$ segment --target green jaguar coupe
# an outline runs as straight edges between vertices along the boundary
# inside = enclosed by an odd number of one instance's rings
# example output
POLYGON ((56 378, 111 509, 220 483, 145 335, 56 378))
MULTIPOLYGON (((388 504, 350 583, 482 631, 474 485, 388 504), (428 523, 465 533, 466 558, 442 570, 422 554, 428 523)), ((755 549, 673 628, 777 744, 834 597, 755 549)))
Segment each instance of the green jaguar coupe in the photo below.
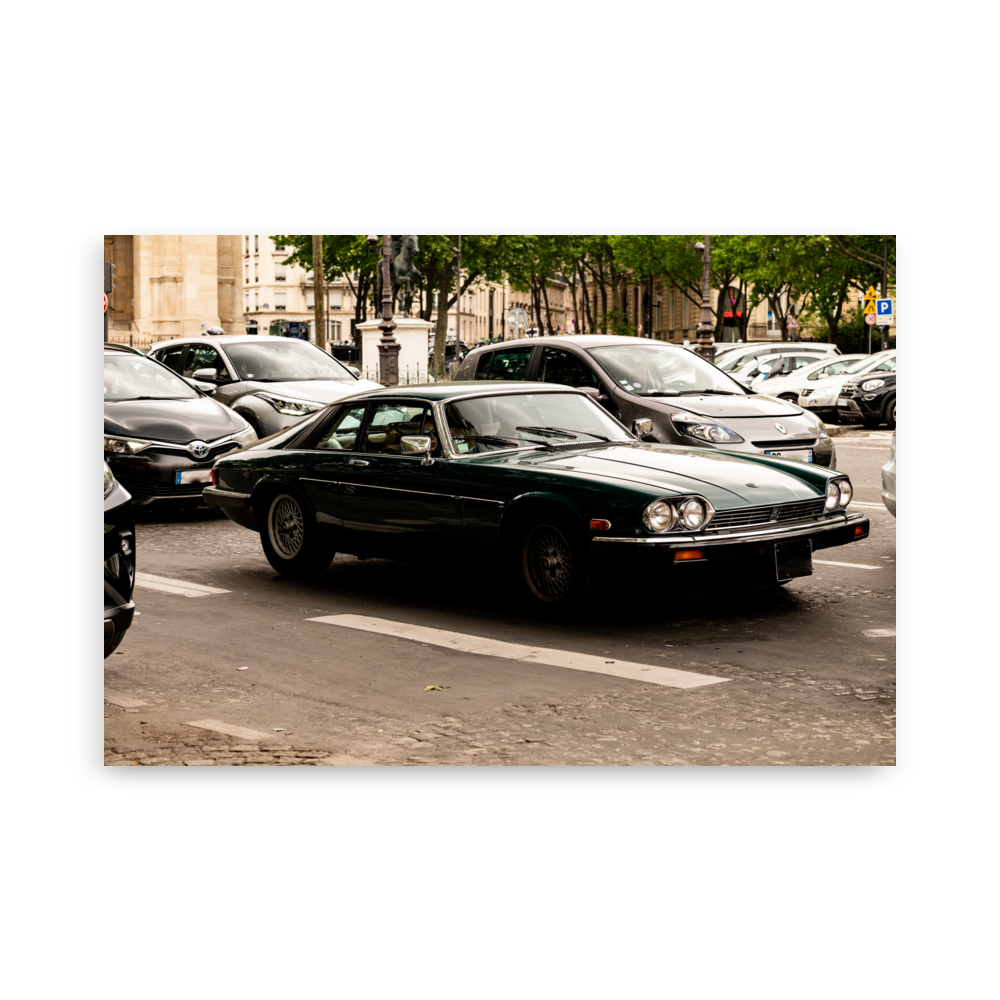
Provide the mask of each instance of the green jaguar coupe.
POLYGON ((643 442, 644 420, 627 429, 583 391, 539 383, 481 381, 389 388, 363 392, 333 404, 283 432, 219 459, 203 497, 239 524, 258 532, 267 558, 278 573, 293 577, 312 577, 326 570, 337 552, 418 562, 456 554, 478 562, 491 555, 510 576, 516 594, 528 604, 559 615, 586 605, 598 582, 619 579, 623 570, 648 570, 678 586, 708 572, 751 586, 775 586, 812 572, 812 551, 863 539, 869 532, 869 519, 847 510, 853 492, 847 476, 820 466, 752 455, 643 442))

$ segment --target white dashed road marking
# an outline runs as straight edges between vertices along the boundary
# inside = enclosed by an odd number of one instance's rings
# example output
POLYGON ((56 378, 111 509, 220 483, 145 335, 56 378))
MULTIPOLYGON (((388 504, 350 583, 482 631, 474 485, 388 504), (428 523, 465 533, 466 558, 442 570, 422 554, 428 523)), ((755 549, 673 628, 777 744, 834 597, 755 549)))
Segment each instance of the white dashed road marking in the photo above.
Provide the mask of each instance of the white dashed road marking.
POLYGON ((832 561, 813 559, 813 563, 821 565, 830 565, 871 570, 882 569, 884 566, 876 565, 857 564, 837 561, 832 561))
POLYGON ((875 503, 855 501, 851 501, 849 505, 851 507, 861 507, 878 509, 887 510, 887 509, 883 503, 875 503))
POLYGON ((256 741, 263 740, 272 740, 277 738, 274 733, 263 733, 247 728, 228 724, 221 721, 208 719, 184 723, 186 725, 243 739, 256 741))
POLYGON ((691 688, 725 682, 727 678, 704 675, 686 671, 619 660, 609 661, 604 657, 547 648, 510 643, 476 636, 364 616, 345 614, 313 618, 307 620, 388 635, 480 655, 493 656, 619 677, 668 687, 691 688))
POLYGON ((863 634, 867 637, 896 637, 896 629, 870 629, 868 630, 864 630, 863 634))
POLYGON ((230 591, 205 585, 156 576, 151 574, 136 572, 135 586, 156 590, 167 593, 189 597, 199 597, 214 594, 230 593, 230 591))

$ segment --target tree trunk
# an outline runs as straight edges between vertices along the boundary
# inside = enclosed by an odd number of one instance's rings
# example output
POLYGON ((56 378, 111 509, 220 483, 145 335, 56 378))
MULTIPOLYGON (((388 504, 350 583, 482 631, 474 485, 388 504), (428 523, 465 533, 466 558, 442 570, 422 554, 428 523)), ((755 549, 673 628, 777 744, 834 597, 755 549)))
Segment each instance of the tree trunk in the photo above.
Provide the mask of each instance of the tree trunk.
POLYGON ((313 254, 314 297, 315 337, 316 345, 322 350, 326 351, 326 318, 323 272, 323 235, 312 235, 313 254))
POLYGON ((447 266, 443 266, 438 276, 438 311, 435 329, 434 352, 434 372, 435 378, 439 379, 444 376, 446 367, 445 354, 448 319, 447 303, 450 286, 450 274, 447 266))
POLYGON ((583 267, 582 261, 578 260, 576 264, 577 271, 580 277, 583 303, 583 323, 581 332, 592 331, 597 328, 591 306, 591 300, 588 292, 585 273, 583 267))
POLYGON ((551 319, 551 312, 547 292, 547 282, 543 279, 541 282, 541 289, 545 310, 545 325, 549 335, 554 335, 554 331, 551 319))

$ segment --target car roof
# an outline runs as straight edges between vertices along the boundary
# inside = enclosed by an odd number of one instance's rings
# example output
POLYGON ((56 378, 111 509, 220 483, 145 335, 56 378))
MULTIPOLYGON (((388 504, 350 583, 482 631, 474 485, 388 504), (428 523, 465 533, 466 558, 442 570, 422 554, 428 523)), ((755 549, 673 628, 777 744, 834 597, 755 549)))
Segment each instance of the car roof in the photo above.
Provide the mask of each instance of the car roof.
POLYGON ((572 392, 584 395, 580 390, 565 386, 548 383, 507 380, 478 380, 474 381, 445 382, 417 385, 401 385, 360 392, 351 396, 352 402, 364 399, 375 399, 388 396, 414 398, 437 402, 469 396, 496 394, 551 392, 572 392))
POLYGON ((587 334, 548 335, 504 341, 494 344, 477 345, 470 354, 483 349, 504 349, 512 346, 544 344, 562 345, 573 344, 584 349, 601 346, 643 343, 654 344, 684 350, 681 345, 644 337, 634 337, 614 335, 587 334))
POLYGON ((116 352, 129 353, 144 356, 141 350, 128 345, 105 342, 104 347, 105 353, 111 353, 116 352))
POLYGON ((273 337, 267 334, 259 335, 230 335, 211 335, 205 336, 195 335, 158 342, 152 346, 150 350, 157 350, 164 347, 193 344, 230 345, 236 343, 286 342, 302 339, 291 337, 273 337))

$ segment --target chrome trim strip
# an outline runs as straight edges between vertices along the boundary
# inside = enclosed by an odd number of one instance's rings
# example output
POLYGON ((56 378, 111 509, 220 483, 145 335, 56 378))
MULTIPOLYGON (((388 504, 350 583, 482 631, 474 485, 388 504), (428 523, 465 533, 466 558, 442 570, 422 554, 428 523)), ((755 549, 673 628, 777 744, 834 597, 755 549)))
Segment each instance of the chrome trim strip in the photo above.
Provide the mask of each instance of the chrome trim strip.
POLYGON ((592 542, 655 544, 672 544, 680 546, 695 546, 700 547, 765 540, 770 537, 785 538, 797 535, 828 531, 843 526, 864 515, 846 515, 840 514, 835 518, 806 525, 797 524, 782 528, 771 527, 760 531, 742 532, 724 536, 703 537, 690 535, 684 536, 618 537, 596 536, 591 539, 592 542))
POLYGON ((206 486, 201 495, 208 493, 212 495, 223 496, 242 499, 250 499, 251 494, 243 493, 224 489, 212 486, 206 486))
MULTIPOLYGON (((168 442, 116 434, 107 434, 103 436, 114 439, 139 441, 149 446, 153 447, 184 451, 188 451, 188 444, 181 444, 173 442, 168 442)), ((245 433, 241 431, 204 443, 211 449, 235 438, 237 433, 245 433)), ((118 455, 126 453, 109 452, 109 454, 118 455)), ((200 440, 196 438, 191 440, 200 440)))
POLYGON ((394 487, 380 486, 375 484, 360 482, 340 480, 324 480, 306 477, 299 477, 299 482, 313 482, 328 486, 338 486, 342 485, 359 486, 367 488, 409 493, 417 495, 432 496, 443 499, 458 500, 464 500, 494 504, 500 507, 504 506, 505 502, 491 499, 454 495, 446 493, 437 493, 429 491, 417 491, 394 487))

